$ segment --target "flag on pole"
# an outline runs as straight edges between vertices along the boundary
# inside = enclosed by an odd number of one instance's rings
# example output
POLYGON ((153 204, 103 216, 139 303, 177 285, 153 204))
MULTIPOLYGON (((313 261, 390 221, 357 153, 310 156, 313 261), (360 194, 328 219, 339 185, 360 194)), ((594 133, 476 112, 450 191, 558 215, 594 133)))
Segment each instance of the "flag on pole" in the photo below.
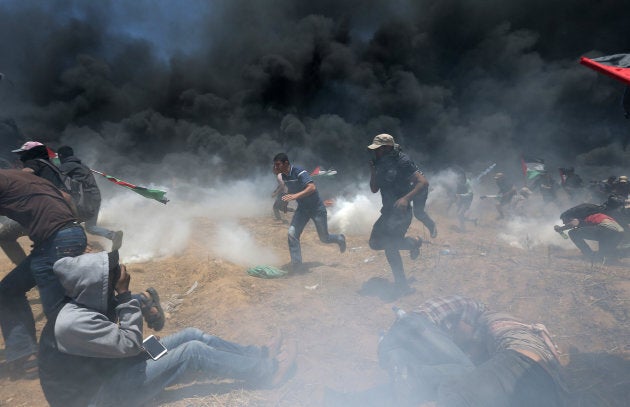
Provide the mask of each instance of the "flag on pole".
POLYGON ((591 59, 581 56, 580 63, 594 70, 618 80, 630 86, 630 54, 617 54, 591 59))
POLYGON ((489 173, 495 168, 497 164, 496 163, 492 163, 490 166, 485 169, 475 177, 472 181, 474 184, 479 183, 482 178, 489 173))
MULTIPOLYGON (((612 55, 591 59, 584 57, 580 58, 580 63, 590 68, 620 81, 627 85, 623 96, 622 105, 627 119, 630 119, 630 54, 615 54, 612 55)), ((627 134, 622 143, 624 151, 630 139, 630 134, 627 134)))
POLYGON ((324 169, 319 166, 318 166, 309 174, 313 177, 332 176, 337 175, 337 171, 333 169, 327 170, 324 169))
POLYGON ((91 171, 102 176, 108 180, 118 185, 128 188, 142 196, 146 198, 153 199, 164 204, 165 204, 169 201, 165 198, 166 191, 163 191, 154 189, 150 189, 132 184, 121 180, 114 177, 93 169, 91 171))
POLYGON ((544 161, 543 159, 530 157, 522 156, 521 161, 522 170, 525 177, 528 181, 532 180, 541 174, 545 170, 544 161))

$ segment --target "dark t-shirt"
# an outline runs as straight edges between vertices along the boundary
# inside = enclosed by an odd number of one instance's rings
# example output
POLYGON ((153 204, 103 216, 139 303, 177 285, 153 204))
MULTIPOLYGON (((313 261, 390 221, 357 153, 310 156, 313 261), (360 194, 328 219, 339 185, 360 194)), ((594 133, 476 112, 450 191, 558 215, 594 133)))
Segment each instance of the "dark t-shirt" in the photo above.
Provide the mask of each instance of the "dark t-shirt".
MULTIPOLYGON (((288 175, 282 174, 282 178, 285 183, 289 194, 293 194, 298 193, 304 190, 308 184, 313 182, 313 181, 309 173, 304 168, 297 166, 291 166, 290 170, 288 175)), ((297 199, 298 206, 307 209, 313 209, 324 205, 316 189, 313 193, 303 198, 297 199)))
POLYGON ((65 225, 76 220, 70 207, 59 190, 47 180, 25 171, 15 170, 0 170, 0 214, 15 220, 28 230, 30 239, 36 244, 48 239, 58 230, 65 225))
POLYGON ((414 173, 419 171, 415 164, 406 154, 394 151, 382 157, 375 162, 376 177, 375 182, 381 193, 383 209, 391 209, 396 201, 408 193, 412 188, 412 177, 414 173))

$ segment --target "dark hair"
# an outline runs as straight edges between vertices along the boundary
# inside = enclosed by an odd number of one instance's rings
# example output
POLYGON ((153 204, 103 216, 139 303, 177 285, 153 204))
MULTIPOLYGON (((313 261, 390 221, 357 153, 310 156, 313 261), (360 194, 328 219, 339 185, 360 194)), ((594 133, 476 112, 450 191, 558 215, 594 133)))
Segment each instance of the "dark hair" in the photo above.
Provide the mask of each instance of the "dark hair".
POLYGON ((65 145, 58 148, 57 153, 60 159, 75 155, 73 149, 69 146, 68 146, 65 145))
POLYGON ((286 153, 279 153, 274 157, 273 162, 279 161, 284 163, 289 161, 288 157, 286 153))

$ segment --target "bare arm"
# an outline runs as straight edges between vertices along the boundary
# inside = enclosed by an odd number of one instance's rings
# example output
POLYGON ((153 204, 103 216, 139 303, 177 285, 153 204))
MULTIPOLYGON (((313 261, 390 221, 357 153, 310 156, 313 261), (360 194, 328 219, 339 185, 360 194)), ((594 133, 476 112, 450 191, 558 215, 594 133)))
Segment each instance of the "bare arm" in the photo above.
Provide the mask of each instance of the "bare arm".
POLYGON ((287 194, 282 197, 283 202, 284 201, 290 201, 300 199, 308 196, 312 194, 316 191, 316 187, 314 183, 310 181, 303 190, 297 193, 293 194, 287 194))

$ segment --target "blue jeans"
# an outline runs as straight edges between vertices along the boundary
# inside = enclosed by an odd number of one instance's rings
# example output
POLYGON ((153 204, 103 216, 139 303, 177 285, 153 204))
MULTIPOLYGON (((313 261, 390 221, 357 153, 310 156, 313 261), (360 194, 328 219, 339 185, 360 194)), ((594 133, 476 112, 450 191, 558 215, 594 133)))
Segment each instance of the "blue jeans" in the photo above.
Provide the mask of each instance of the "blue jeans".
POLYGON ((544 368, 534 361, 512 350, 507 350, 498 353, 486 362, 480 365, 471 372, 463 374, 444 384, 440 387, 436 406, 443 407, 527 407, 531 406, 550 407, 558 407, 562 405, 562 390, 544 368))
POLYGON ((99 210, 97 209, 94 215, 90 218, 85 221, 85 228, 87 232, 91 234, 96 235, 112 240, 114 232, 110 230, 103 227, 97 225, 99 210))
POLYGON ((163 391, 164 388, 179 382, 187 372, 200 372, 203 378, 231 378, 253 382, 263 381, 272 377, 276 368, 275 362, 267 356, 268 352, 265 347, 240 345, 203 332, 195 328, 187 328, 177 333, 166 337, 161 340, 169 352, 156 361, 151 359, 139 361, 123 371, 115 372, 101 387, 89 406, 125 405, 129 406, 142 405, 163 391))
POLYGON ((288 243, 292 264, 301 264, 302 262, 300 239, 301 234, 308 221, 312 219, 315 225, 320 241, 324 243, 335 243, 340 244, 341 240, 341 235, 335 234, 329 234, 327 223, 327 212, 326 207, 322 205, 316 208, 304 208, 300 206, 296 209, 289 228, 288 237, 288 243))
POLYGON ((0 281, 0 325, 5 342, 6 352, 6 360, 9 362, 37 351, 37 345, 34 318, 25 293, 37 286, 39 290, 41 303, 45 314, 49 315, 65 299, 65 292, 58 279, 53 272, 53 264, 61 258, 77 256, 85 251, 87 241, 83 228, 77 225, 59 230, 50 238, 36 245, 28 256, 0 281))

